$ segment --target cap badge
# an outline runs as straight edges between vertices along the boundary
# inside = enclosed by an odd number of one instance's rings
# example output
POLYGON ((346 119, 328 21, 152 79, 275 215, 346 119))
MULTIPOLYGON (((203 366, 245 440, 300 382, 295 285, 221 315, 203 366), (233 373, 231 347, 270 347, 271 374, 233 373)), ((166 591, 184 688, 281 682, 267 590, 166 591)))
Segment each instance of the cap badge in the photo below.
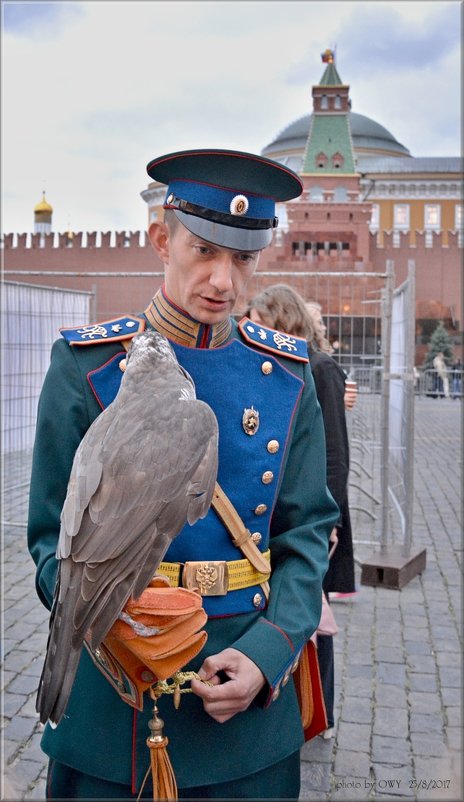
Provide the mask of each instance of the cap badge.
POLYGON ((248 210, 249 206, 249 202, 247 198, 243 195, 236 195, 232 200, 230 204, 230 211, 232 215, 244 215, 248 210))
POLYGON ((242 418, 242 425, 244 430, 246 434, 251 436, 255 434, 259 427, 259 412, 252 407, 250 408, 245 408, 242 418))

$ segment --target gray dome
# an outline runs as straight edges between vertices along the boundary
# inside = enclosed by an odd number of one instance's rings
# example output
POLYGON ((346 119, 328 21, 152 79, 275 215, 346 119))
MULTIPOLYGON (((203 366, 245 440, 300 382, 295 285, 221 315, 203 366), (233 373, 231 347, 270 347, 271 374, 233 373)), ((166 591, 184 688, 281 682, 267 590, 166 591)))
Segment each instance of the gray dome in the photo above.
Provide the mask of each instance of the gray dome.
MULTIPOLYGON (((393 156, 411 156, 409 150, 397 141, 391 133, 384 127, 370 118, 350 111, 349 116, 354 150, 357 155, 369 156, 369 151, 373 151, 372 155, 378 158, 378 150, 386 151, 393 156)), ((277 154, 283 154, 289 151, 301 151, 302 157, 306 144, 311 122, 312 114, 307 114, 289 125, 268 145, 261 151, 262 155, 277 159, 277 154)))

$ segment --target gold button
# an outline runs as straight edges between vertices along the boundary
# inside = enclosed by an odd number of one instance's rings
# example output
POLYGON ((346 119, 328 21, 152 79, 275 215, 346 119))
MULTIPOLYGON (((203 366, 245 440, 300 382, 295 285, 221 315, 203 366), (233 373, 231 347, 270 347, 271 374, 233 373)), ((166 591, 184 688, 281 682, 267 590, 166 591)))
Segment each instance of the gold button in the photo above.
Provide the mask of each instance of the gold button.
POLYGON ((119 367, 123 373, 126 369, 126 359, 122 359, 119 363, 119 367))
POLYGON ((274 475, 272 471, 265 471, 262 476, 262 482, 265 484, 269 484, 273 481, 274 477, 274 475))
POLYGON ((267 510, 267 505, 265 504, 259 504, 254 510, 255 515, 263 515, 267 510))
POLYGON ((257 608, 259 608, 261 606, 262 600, 262 595, 258 593, 256 593, 253 598, 253 605, 257 608))
POLYGON ((278 452, 280 445, 278 441, 276 440, 270 440, 267 445, 267 449, 269 453, 273 454, 278 452))
POLYGON ((256 544, 258 544, 261 542, 262 538, 262 537, 261 533, 257 532, 253 532, 251 536, 251 540, 256 544))
POLYGON ((266 361, 262 363, 261 369, 263 373, 263 374, 268 375, 272 372, 273 368, 272 362, 266 361))
POLYGON ((297 669, 299 664, 301 653, 302 652, 298 653, 298 654, 291 667, 291 673, 294 673, 297 669))

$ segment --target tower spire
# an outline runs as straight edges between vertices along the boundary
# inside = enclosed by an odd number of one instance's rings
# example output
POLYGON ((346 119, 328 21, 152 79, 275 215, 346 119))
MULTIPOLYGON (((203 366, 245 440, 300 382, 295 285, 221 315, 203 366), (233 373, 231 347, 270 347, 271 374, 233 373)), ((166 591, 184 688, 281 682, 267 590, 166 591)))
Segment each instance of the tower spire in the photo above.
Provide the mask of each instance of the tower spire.
POLYGON ((306 145, 303 163, 303 173, 316 174, 355 173, 355 163, 349 116, 351 105, 349 97, 349 86, 343 83, 335 65, 335 51, 328 47, 321 55, 322 61, 326 66, 319 84, 312 87, 313 109, 312 123, 306 145))

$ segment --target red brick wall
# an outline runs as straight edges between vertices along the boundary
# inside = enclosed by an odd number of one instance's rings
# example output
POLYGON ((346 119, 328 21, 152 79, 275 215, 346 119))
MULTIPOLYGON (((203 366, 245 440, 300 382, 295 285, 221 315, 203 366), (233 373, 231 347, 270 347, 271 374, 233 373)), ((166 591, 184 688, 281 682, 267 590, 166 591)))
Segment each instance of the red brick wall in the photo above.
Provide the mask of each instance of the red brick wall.
MULTIPOLYGON (((323 218, 327 208, 321 205, 301 203, 293 205, 291 225, 292 230, 282 236, 282 244, 265 250, 260 256, 259 271, 303 272, 308 271, 363 271, 384 272, 387 258, 394 261, 397 286, 407 277, 408 258, 416 262, 416 318, 434 318, 454 321, 456 335, 462 328, 462 296, 461 277, 462 249, 458 248, 457 235, 449 231, 434 235, 432 248, 425 247, 425 234, 418 232, 400 235, 401 247, 394 247, 392 232, 382 232, 383 247, 379 247, 376 235, 369 234, 362 204, 349 206, 354 218, 350 221, 347 208, 330 209, 334 215, 327 226, 323 218), (351 244, 351 251, 347 252, 300 256, 292 253, 292 242, 301 240, 337 239, 338 233, 351 244), (307 206, 311 206, 311 227, 305 217, 307 206)), ((15 248, 12 234, 5 235, 3 256, 5 279, 96 292, 95 320, 106 320, 125 312, 141 312, 162 282, 162 277, 134 275, 138 273, 163 273, 163 266, 145 236, 144 245, 139 245, 139 232, 131 232, 130 247, 124 247, 124 231, 114 234, 115 247, 110 246, 110 232, 103 233, 101 247, 96 247, 96 231, 88 236, 87 247, 82 247, 82 233, 75 234, 72 247, 66 247, 66 235, 59 234, 59 247, 53 247, 54 235, 45 236, 45 247, 39 247, 39 235, 28 236, 33 247, 26 247, 26 234, 20 234, 15 248), (28 275, 28 271, 70 273, 79 275, 28 275), (129 273, 135 276, 97 276, 93 273, 129 273)), ((346 298, 340 292, 339 285, 319 282, 317 296, 332 314, 343 314, 343 307, 348 297, 352 314, 366 314, 362 299, 371 290, 378 288, 378 280, 363 278, 355 291, 346 286, 346 298)), ((240 299, 239 310, 244 308, 248 300, 260 289, 273 283, 290 283, 306 298, 314 297, 314 281, 288 275, 264 277, 257 275, 250 284, 246 298, 240 299)))

